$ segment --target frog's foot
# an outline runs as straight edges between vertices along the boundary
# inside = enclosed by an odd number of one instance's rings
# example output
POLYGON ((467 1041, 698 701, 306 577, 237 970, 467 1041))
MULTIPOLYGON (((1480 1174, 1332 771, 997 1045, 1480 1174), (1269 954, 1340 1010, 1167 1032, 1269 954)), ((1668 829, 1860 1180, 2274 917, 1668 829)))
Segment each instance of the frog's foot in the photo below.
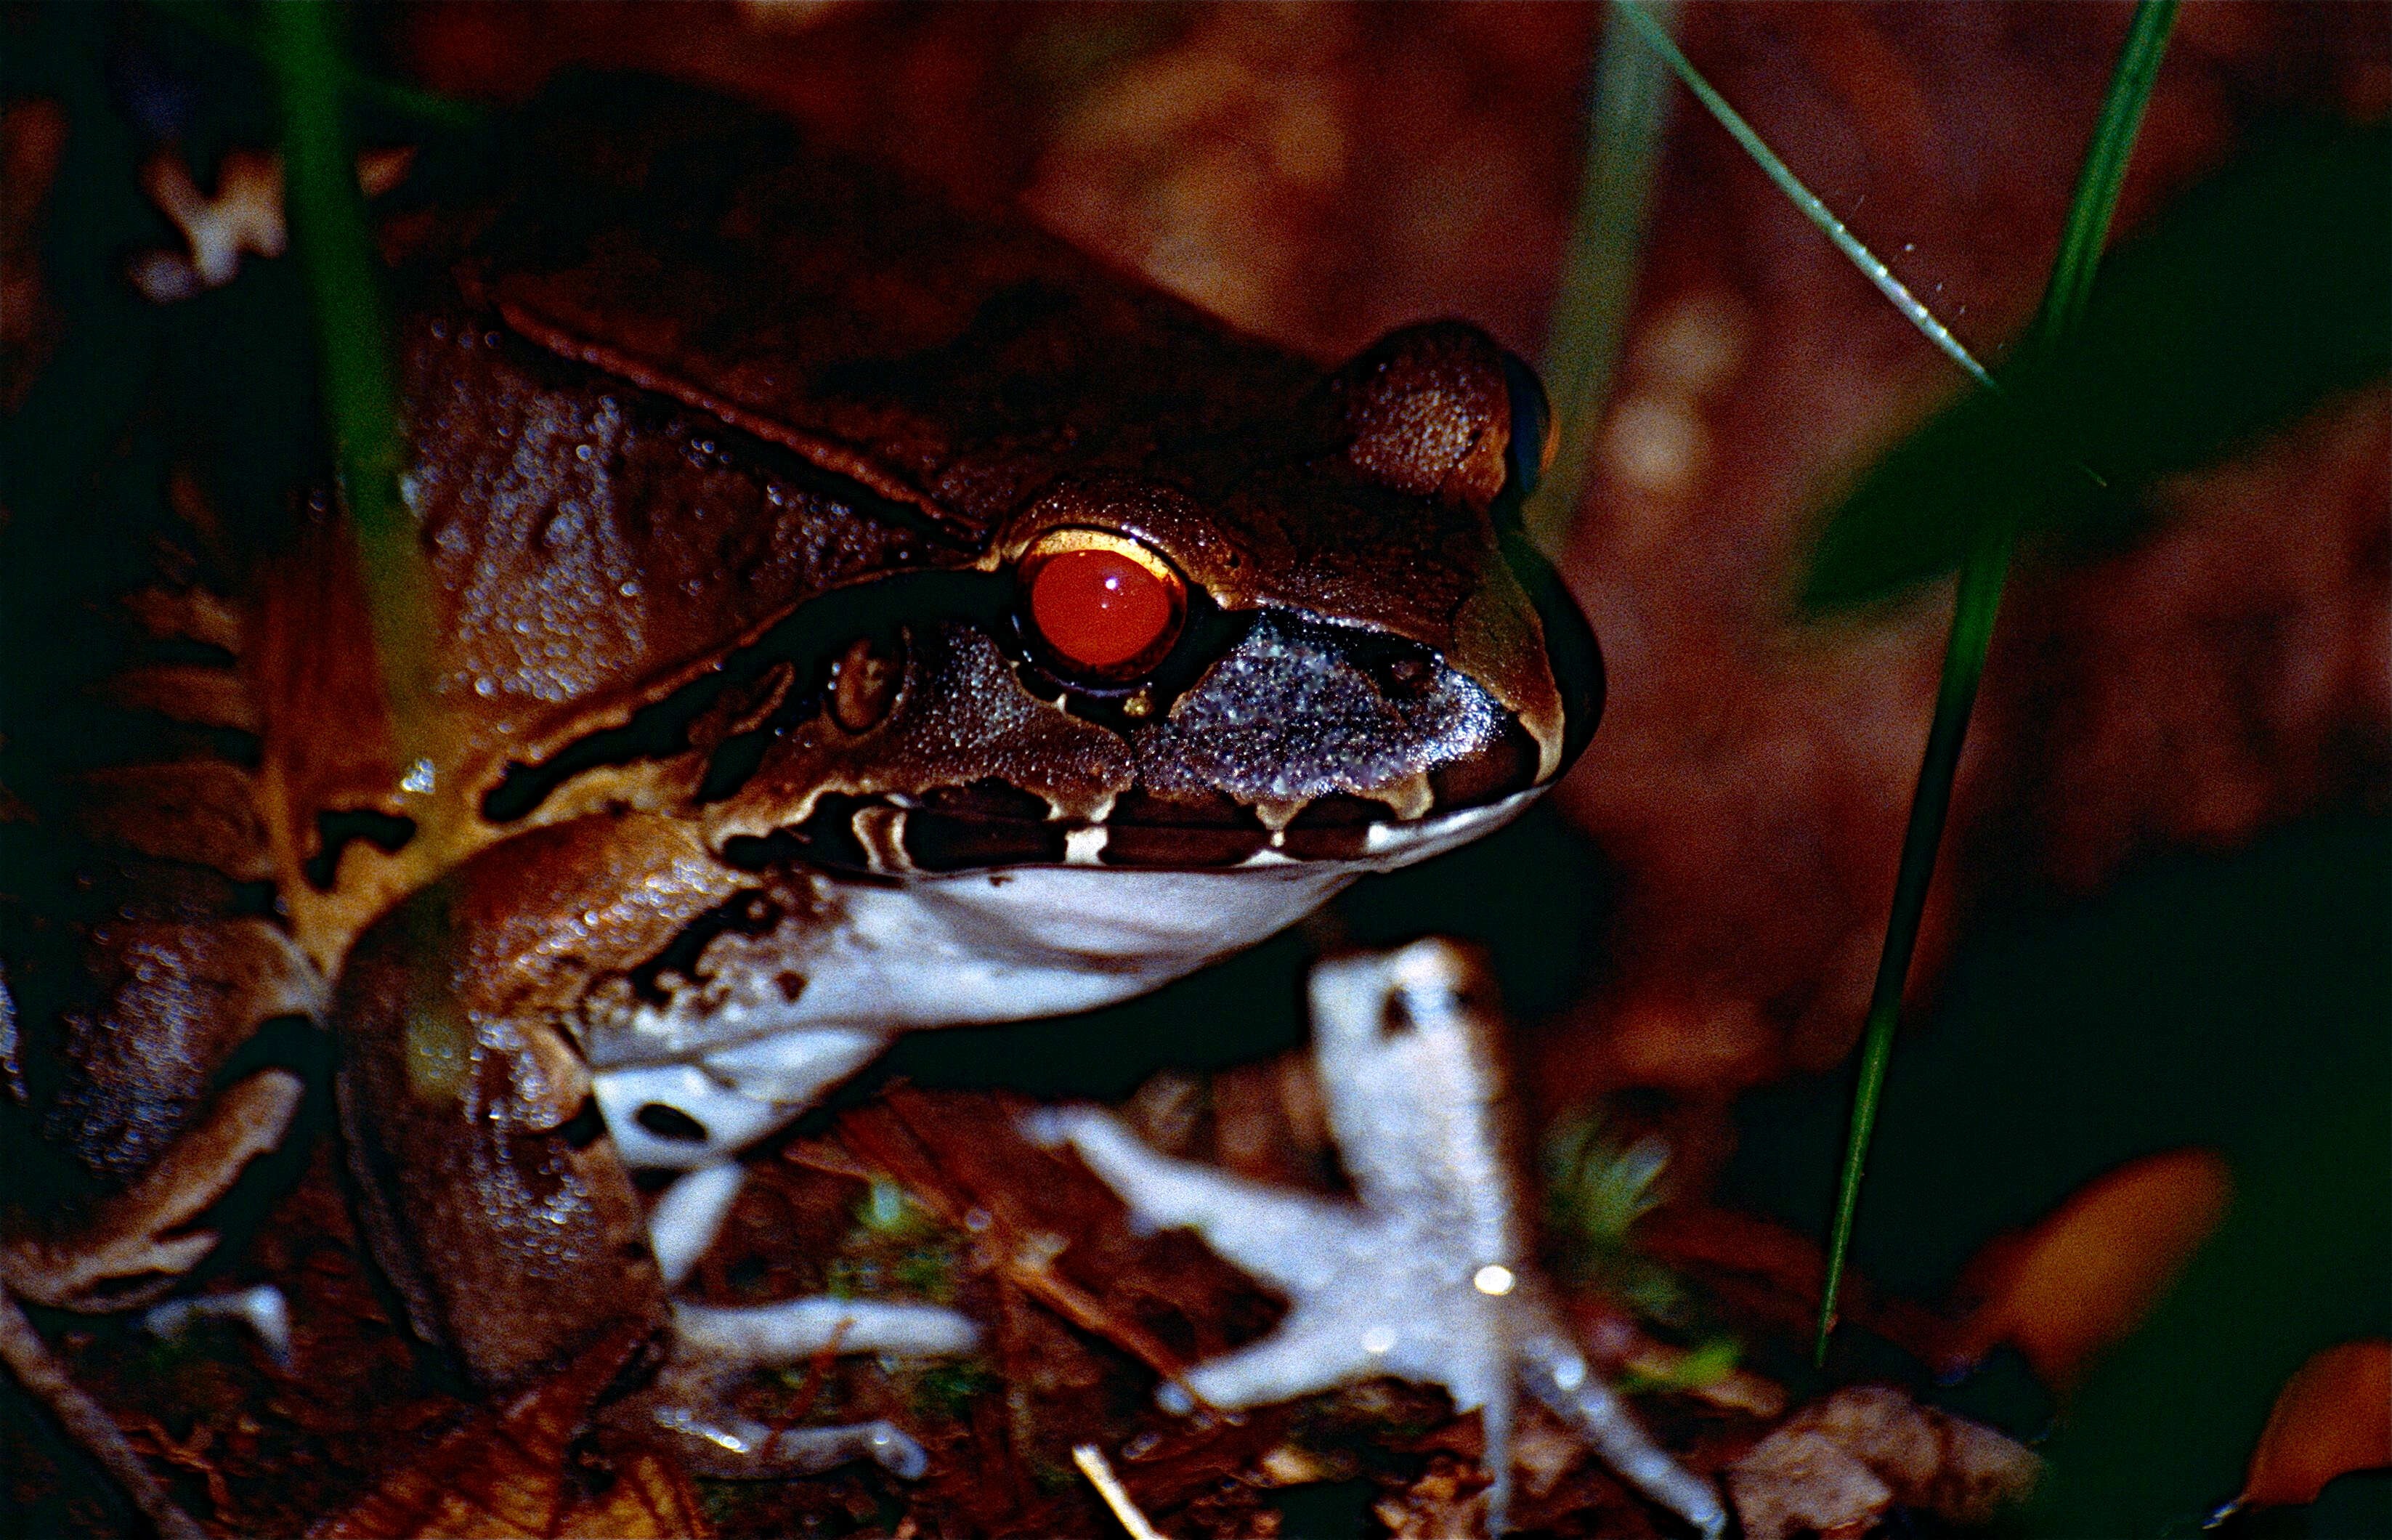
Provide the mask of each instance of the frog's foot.
POLYGON ((592 1076, 592 1093, 619 1157, 632 1169, 679 1171, 649 1210, 650 1243, 666 1286, 677 1286, 711 1245, 743 1182, 737 1155, 804 1112, 823 1092, 859 1067, 885 1045, 882 1034, 841 1029, 791 1029, 692 1062, 604 1067, 592 1076))
POLYGON ((813 1428, 775 1428, 724 1407, 701 1412, 682 1404, 659 1403, 653 1410, 653 1425, 673 1445, 683 1465, 695 1474, 728 1480, 765 1480, 818 1473, 856 1459, 869 1458, 903 1480, 917 1480, 929 1470, 929 1455, 916 1440, 886 1420, 813 1428))
POLYGON ((1488 1475, 1487 1528, 1502 1533, 1510 1487, 1514 1390, 1522 1382, 1626 1479, 1710 1537, 1722 1533, 1726 1515, 1717 1493, 1660 1452, 1568 1342, 1526 1260, 1517 1190, 1499 1131, 1502 1088, 1495 1050, 1500 1024, 1479 1005, 1492 990, 1470 954, 1432 939, 1387 954, 1340 959, 1316 968, 1311 983, 1316 1059, 1332 1131, 1358 1201, 1344 1202, 1273 1188, 1155 1154, 1110 1114, 1086 1107, 1034 1113, 1024 1130, 1045 1143, 1069 1143, 1146 1224, 1191 1227, 1221 1256, 1286 1295, 1291 1309, 1275 1332, 1234 1354, 1195 1366, 1183 1377, 1190 1388, 1219 1406, 1284 1400, 1386 1373, 1447 1388, 1458 1412, 1482 1411, 1488 1475))
POLYGON ((279 1147, 304 1094, 302 1079, 286 1070, 269 1067, 246 1077, 220 1092, 202 1122, 179 1137, 136 1183, 100 1205, 88 1222, 64 1235, 13 1240, 0 1247, 0 1277, 19 1296, 40 1304, 84 1312, 118 1310, 155 1300, 213 1249, 218 1239, 213 1232, 188 1228, 228 1192, 252 1160, 279 1147))
POLYGON ((1583 1356, 1555 1329, 1528 1334, 1518 1345, 1515 1362, 1524 1387, 1598 1454, 1608 1468, 1658 1504, 1678 1514, 1709 1540, 1717 1540, 1726 1532, 1726 1510, 1712 1484, 1692 1475, 1652 1442, 1620 1396, 1590 1368, 1583 1356))
MULTIPOLYGON (((725 1393, 740 1377, 754 1370, 805 1363, 826 1353, 878 1352, 911 1357, 952 1356, 974 1351, 978 1328, 956 1312, 927 1305, 801 1297, 760 1306, 716 1307, 675 1299, 670 1307, 671 1351, 668 1368, 639 1399, 651 1429, 666 1436, 693 1471, 728 1479, 766 1479, 817 1471, 869 1457, 900 1478, 916 1479, 928 1469, 928 1455, 915 1440, 886 1421, 812 1428, 775 1428, 737 1411, 725 1393)), ((678 1287, 715 1240, 746 1180, 738 1154, 794 1117, 881 1048, 882 1037, 866 1032, 818 1029, 786 1032, 689 1063, 612 1067, 594 1075, 594 1096, 619 1155, 632 1168, 678 1172, 649 1207, 649 1246, 667 1289, 678 1287)))
POLYGON ((745 1370, 802 1363, 822 1352, 875 1352, 920 1357, 957 1356, 975 1351, 979 1340, 978 1326, 957 1312, 936 1306, 814 1296, 748 1307, 713 1307, 676 1301, 671 1312, 676 1346, 717 1364, 745 1370))
POLYGON ((672 1308, 672 1354, 667 1367, 641 1399, 652 1427, 666 1436, 693 1471, 728 1479, 767 1479, 816 1472, 859 1458, 870 1458, 902 1479, 917 1479, 928 1469, 928 1455, 914 1439, 885 1420, 812 1428, 776 1428, 734 1410, 725 1392, 739 1377, 754 1369, 801 1363, 826 1352, 883 1352, 915 1357, 949 1356, 970 1351, 978 1345, 978 1329, 965 1317, 939 1307, 811 1297, 755 1307, 710 1307, 677 1301, 672 1308))

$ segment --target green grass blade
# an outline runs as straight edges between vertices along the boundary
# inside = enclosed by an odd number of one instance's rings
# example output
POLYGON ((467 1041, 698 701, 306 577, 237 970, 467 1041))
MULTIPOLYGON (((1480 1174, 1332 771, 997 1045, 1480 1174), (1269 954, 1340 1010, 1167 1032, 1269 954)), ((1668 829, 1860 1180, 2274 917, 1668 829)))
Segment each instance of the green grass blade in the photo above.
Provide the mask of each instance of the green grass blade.
MULTIPOLYGON (((1617 364, 1642 258, 1644 234, 1665 135, 1669 100, 1663 59, 1645 43, 1643 33, 1615 15, 1598 53, 1588 124, 1584 171, 1543 359, 1544 378, 1554 413, 1554 458, 1523 512, 1528 533, 1547 553, 1558 552, 1583 491, 1597 427, 1617 364)), ((1666 20, 1646 18, 1666 37, 1666 20)))
POLYGON ((1692 65, 1642 0, 1613 0, 1613 14, 1636 32, 1648 47, 1662 58, 1689 90, 1788 197, 1916 328, 1982 386, 1995 386, 1989 372, 1876 254, 1842 223, 1692 65))
MULTIPOLYGON (((338 49, 330 63, 338 95, 348 100, 368 102, 396 115, 448 130, 469 131, 482 124, 486 115, 480 107, 361 70, 338 49)), ((152 9, 203 36, 264 56, 275 46, 266 34, 276 23, 264 17, 254 25, 215 0, 149 0, 152 9)))
MULTIPOLYGON (((2013 530, 1997 529, 1977 544, 1962 569, 1932 724, 1900 857, 1892 910, 1869 1008, 1844 1161, 1840 1177, 1814 1348, 1814 1360, 1824 1365, 1857 1210, 1859 1194, 1910 962, 1949 805, 1952 787, 1996 620, 2014 541, 2013 530)), ((2079 179, 2030 345, 2039 351, 2057 348, 2082 316, 2126 170, 2174 20, 2178 0, 2139 0, 2079 179)))
POLYGON ((355 536, 393 734, 410 793, 431 790, 424 778, 438 762, 428 640, 433 633, 431 586, 413 520, 402 502, 398 482, 404 450, 399 398, 387 342, 381 281, 343 112, 341 84, 348 74, 337 32, 339 8, 320 0, 291 0, 261 7, 259 41, 275 78, 284 117, 286 201, 295 250, 306 277, 320 355, 320 374, 344 503, 355 536))
POLYGON ((2032 336, 2037 351, 2052 351, 2078 326, 2088 300, 2138 134, 2173 26, 2178 0, 2142 0, 2132 22, 2074 193, 2052 271, 2032 336))
POLYGON ((1868 602, 1956 568, 1990 529, 2010 527, 2107 542, 2145 514, 2137 499, 2102 494, 2072 471, 2076 461, 2097 464, 2123 489, 2203 467, 2330 396, 2392 372, 2392 127, 2302 123, 2271 124, 2234 160, 2184 193, 2106 257, 2064 342, 2030 343, 2002 373, 2003 396, 1972 395, 1951 405, 1876 463, 1826 519, 1813 555, 1801 601, 1815 609, 1868 602))

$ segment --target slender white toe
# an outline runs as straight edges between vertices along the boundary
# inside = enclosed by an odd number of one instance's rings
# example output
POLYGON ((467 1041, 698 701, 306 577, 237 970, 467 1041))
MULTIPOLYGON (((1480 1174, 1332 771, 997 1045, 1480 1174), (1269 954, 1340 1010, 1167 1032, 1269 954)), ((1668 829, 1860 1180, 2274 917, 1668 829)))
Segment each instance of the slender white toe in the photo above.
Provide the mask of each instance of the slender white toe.
POLYGON ((745 1168, 733 1160, 697 1168, 675 1180, 660 1195, 649 1218, 651 1243, 658 1267, 668 1287, 677 1286, 711 1245, 745 1181, 745 1168))
POLYGON ((972 1351, 978 1346, 978 1329, 969 1319, 954 1311, 936 1306, 810 1297, 751 1307, 714 1307, 678 1302, 673 1307, 675 1333, 683 1343, 715 1359, 755 1367, 800 1363, 821 1351, 891 1353, 913 1356, 954 1356, 972 1351))

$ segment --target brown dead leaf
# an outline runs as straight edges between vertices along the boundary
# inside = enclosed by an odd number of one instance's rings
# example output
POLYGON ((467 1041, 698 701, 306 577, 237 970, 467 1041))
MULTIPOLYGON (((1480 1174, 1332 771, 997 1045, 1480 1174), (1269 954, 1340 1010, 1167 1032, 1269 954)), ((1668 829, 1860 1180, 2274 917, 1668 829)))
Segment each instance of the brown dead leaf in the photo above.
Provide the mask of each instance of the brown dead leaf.
POLYGON ((2134 1160, 2089 1182, 2028 1233, 1994 1241, 1967 1269, 1965 1287, 1982 1300, 1956 1334, 1952 1366, 1973 1364, 2000 1341, 2014 1342, 2045 1383, 2062 1394, 2074 1387, 2100 1351, 2130 1334, 2164 1293, 2227 1212, 2232 1191, 2230 1169, 2216 1153, 2197 1149, 2168 1152, 2134 1160))
POLYGON ((2392 1466, 2392 1343, 2374 1339, 2342 1343, 2313 1355, 2285 1382, 2254 1453, 2240 1502, 2247 1506, 2304 1505, 2314 1502, 2326 1483, 2346 1473, 2392 1466))
POLYGON ((129 1436, 136 1447, 200 1478, 204 1482, 212 1510, 220 1522, 233 1510, 233 1498, 221 1468, 206 1454, 214 1431, 204 1423, 195 1426, 188 1441, 179 1442, 154 1417, 144 1415, 130 1419, 129 1436))
POLYGON ((711 1534, 688 1478, 679 1466, 652 1449, 635 1448, 619 1455, 614 1462, 615 1482, 600 1496, 580 1504, 568 1513, 556 1533, 558 1540, 682 1540, 711 1534))
POLYGON ((2041 1466, 2032 1451, 1993 1429, 1915 1403, 1904 1393, 1887 1387, 1852 1387, 1803 1408, 1728 1469, 1728 1487, 1748 1540, 1775 1540, 1801 1531, 1866 1533, 1892 1503, 1926 1509, 1955 1524, 1982 1524, 2003 1506, 2026 1496, 2041 1466))
POLYGON ((649 1451, 633 1450, 616 1461, 615 1482, 595 1499, 585 1498, 566 1468, 568 1447, 585 1426, 593 1402, 644 1340, 645 1331, 629 1323, 612 1330, 555 1374, 495 1408, 485 1408, 412 1462, 387 1477, 374 1493, 311 1532, 311 1540, 425 1540, 434 1535, 495 1540, 563 1540, 566 1537, 620 1536, 649 1540, 707 1535, 708 1531, 684 1477, 649 1451))
POLYGON ((1442 1455, 1432 1460, 1428 1470, 1401 1493, 1383 1497, 1373 1504, 1372 1514, 1384 1525, 1393 1540, 1443 1540, 1447 1537, 1475 1535, 1485 1532, 1486 1481, 1481 1474, 1461 1460, 1442 1455))
POLYGON ((982 1252, 1004 1279, 1075 1325, 1132 1354, 1161 1377, 1176 1381, 1189 1361, 1139 1325, 1112 1309, 1093 1292, 1063 1275, 1053 1264, 1069 1244, 1022 1201, 1022 1172, 1057 1169, 1058 1157, 1033 1145, 1014 1129, 1007 1104, 988 1099, 931 1098, 900 1086, 840 1119, 838 1138, 863 1164, 886 1175, 943 1222, 980 1236, 982 1252))
POLYGON ((1787 1429, 1772 1435, 1730 1468, 1727 1485, 1748 1540, 1774 1540, 1807 1530, 1826 1533, 1874 1525, 1893 1500, 1892 1491, 1868 1466, 1819 1429, 1787 1429))

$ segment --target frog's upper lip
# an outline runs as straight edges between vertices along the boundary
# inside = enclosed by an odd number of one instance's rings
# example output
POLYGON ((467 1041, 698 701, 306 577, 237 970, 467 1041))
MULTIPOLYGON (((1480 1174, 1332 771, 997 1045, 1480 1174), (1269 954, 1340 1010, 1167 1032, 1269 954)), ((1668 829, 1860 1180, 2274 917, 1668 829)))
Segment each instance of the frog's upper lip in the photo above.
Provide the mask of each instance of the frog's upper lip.
POLYGON ((924 796, 826 794, 817 799, 809 817, 768 839, 734 838, 724 854, 737 865, 759 866, 791 856, 838 871, 889 878, 1049 866, 1158 870, 1214 870, 1288 865, 1352 864, 1372 867, 1405 865, 1506 821, 1543 789, 1516 784, 1481 800, 1436 803, 1417 816, 1400 816, 1386 803, 1340 793, 1277 810, 1241 805, 1219 794, 1165 799, 1139 790, 1124 794, 1098 818, 1046 817, 1011 804, 1022 794, 975 789, 944 789, 924 796))

